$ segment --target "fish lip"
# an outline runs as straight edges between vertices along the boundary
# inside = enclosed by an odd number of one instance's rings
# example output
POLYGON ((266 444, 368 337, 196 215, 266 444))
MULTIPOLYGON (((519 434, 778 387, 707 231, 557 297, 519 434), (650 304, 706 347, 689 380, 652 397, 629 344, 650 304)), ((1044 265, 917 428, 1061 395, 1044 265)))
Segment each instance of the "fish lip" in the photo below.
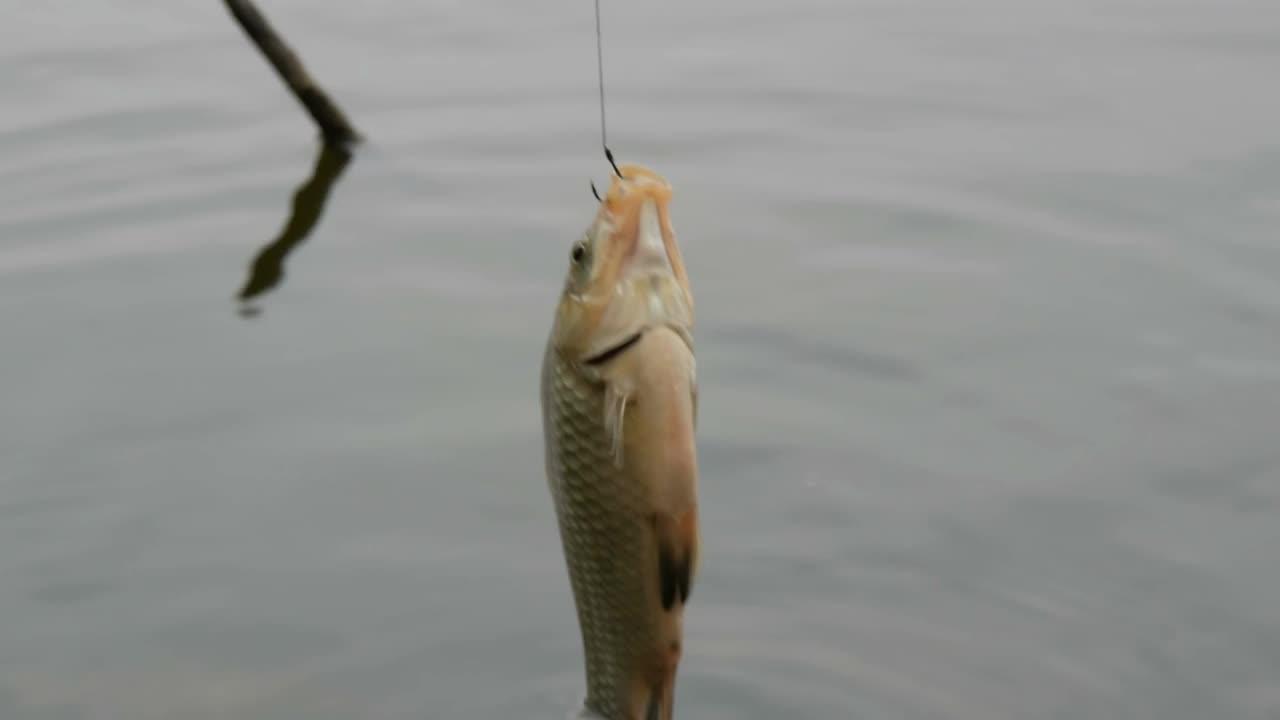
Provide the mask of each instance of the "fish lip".
POLYGON ((687 284, 674 242, 668 216, 668 208, 671 196, 671 186, 666 180, 649 169, 636 165, 623 165, 619 174, 611 179, 611 185, 602 202, 597 222, 604 222, 608 228, 610 254, 614 256, 613 269, 616 274, 613 280, 618 281, 638 273, 647 273, 657 270, 673 275, 682 286, 687 284))
POLYGON ((640 340, 646 330, 640 330, 618 344, 601 352, 587 358, 583 361, 586 365, 595 366, 601 365, 615 358, 636 345, 640 340))

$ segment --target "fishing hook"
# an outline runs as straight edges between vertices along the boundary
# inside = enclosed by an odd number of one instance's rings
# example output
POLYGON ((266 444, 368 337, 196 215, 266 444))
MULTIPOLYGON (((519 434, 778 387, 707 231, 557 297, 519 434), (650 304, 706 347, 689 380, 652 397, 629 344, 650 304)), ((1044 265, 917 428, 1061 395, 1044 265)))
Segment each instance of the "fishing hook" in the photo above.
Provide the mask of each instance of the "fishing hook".
MULTIPOLYGON (((625 180, 616 163, 612 152, 608 146, 607 141, 603 63, 602 39, 600 13, 600 0, 595 0, 595 12, 597 43, 598 78, 599 88, 601 137, 601 142, 606 158, 617 177, 625 180)), ((602 199, 592 182, 592 191, 597 200, 602 199)))

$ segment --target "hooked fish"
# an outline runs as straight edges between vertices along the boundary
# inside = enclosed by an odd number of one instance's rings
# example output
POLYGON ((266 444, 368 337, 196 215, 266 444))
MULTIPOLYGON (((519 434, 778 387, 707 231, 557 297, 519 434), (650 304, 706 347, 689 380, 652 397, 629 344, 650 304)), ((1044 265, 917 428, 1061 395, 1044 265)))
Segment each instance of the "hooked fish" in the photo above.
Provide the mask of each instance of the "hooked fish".
POLYGON ((693 299, 669 215, 670 184, 651 169, 625 164, 619 170, 585 234, 572 245, 564 284, 545 351, 540 384, 547 478, 555 509, 584 649, 586 693, 581 710, 609 720, 672 720, 674 687, 682 650, 683 618, 700 558, 695 430, 697 398, 693 344, 693 299))

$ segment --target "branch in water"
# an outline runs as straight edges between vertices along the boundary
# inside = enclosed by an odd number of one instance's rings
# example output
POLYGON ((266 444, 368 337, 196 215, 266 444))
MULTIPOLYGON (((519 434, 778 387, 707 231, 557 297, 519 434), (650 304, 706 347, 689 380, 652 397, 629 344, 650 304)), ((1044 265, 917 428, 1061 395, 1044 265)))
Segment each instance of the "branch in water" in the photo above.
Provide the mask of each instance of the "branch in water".
POLYGON ((343 113, 312 78, 298 57, 275 31, 251 0, 225 0, 228 9, 248 36, 273 66, 282 79, 318 125, 326 141, 345 145, 359 141, 360 136, 343 113))
POLYGON ((284 277, 284 263, 289 254, 307 238, 321 216, 331 188, 346 167, 351 157, 350 152, 344 147, 326 142, 321 145, 311 177, 300 186, 293 196, 291 215, 279 236, 260 250, 251 265, 249 277, 238 296, 243 304, 241 312, 247 316, 257 315, 258 310, 247 302, 275 288, 284 277))

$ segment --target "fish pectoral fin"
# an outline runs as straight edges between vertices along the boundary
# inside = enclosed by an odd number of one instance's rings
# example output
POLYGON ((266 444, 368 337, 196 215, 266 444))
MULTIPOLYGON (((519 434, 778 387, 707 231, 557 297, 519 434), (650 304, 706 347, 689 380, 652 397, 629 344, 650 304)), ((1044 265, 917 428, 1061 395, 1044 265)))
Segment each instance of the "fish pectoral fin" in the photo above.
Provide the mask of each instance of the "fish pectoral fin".
POLYGON ((690 593, 697 560, 698 544, 696 509, 689 509, 677 516, 661 512, 653 514, 658 546, 658 584, 663 610, 671 611, 679 600, 681 606, 686 603, 690 593))
POLYGON ((623 467, 624 449, 624 421, 628 403, 631 393, 629 387, 620 384, 610 383, 605 394, 605 427, 610 443, 610 449, 615 466, 619 468, 623 467))

